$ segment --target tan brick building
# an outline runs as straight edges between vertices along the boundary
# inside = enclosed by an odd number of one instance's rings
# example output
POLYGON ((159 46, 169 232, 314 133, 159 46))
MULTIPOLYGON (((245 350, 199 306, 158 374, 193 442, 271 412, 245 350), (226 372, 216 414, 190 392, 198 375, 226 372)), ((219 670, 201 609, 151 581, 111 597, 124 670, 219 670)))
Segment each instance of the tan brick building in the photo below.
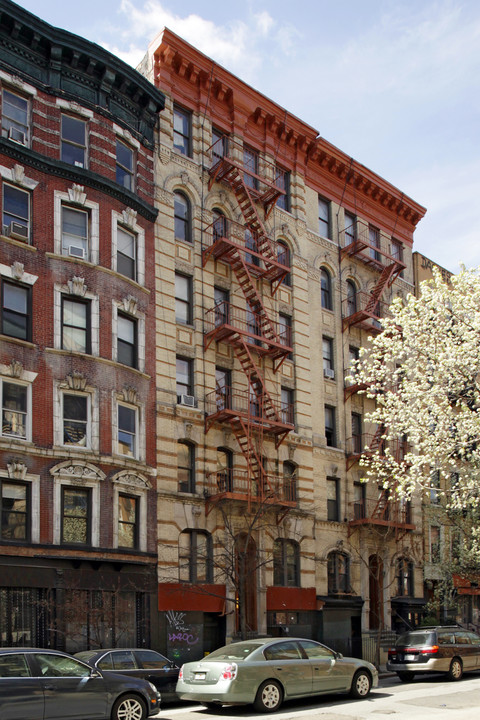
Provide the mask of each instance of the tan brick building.
POLYGON ((166 94, 166 110, 161 114, 156 174, 158 215, 156 245, 157 317, 157 394, 159 605, 167 652, 180 660, 199 655, 243 629, 250 633, 305 635, 325 640, 347 651, 358 651, 362 632, 379 627, 396 627, 402 617, 413 620, 424 597, 416 538, 422 533, 418 507, 394 506, 374 487, 361 485, 358 456, 363 446, 379 444, 379 433, 362 422, 368 402, 346 378, 351 359, 377 328, 392 296, 413 291, 412 248, 414 228, 426 210, 394 187, 320 137, 317 131, 247 85, 166 29, 151 45, 142 71, 166 94), (245 592, 239 574, 244 567, 248 577, 245 592))

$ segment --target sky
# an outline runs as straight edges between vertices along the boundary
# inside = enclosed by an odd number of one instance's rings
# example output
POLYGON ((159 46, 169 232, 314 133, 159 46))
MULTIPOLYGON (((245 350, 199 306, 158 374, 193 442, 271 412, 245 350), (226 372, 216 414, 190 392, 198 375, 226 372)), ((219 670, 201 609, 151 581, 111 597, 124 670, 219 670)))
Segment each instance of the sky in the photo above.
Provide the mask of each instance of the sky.
POLYGON ((181 0, 84 0, 72 4, 61 0, 19 0, 18 4, 52 24, 96 42, 136 67, 150 43, 165 25, 240 78, 318 130, 323 137, 428 209, 415 234, 414 249, 451 271, 480 266, 480 224, 476 209, 480 207, 480 2, 476 0, 286 0, 181 0))

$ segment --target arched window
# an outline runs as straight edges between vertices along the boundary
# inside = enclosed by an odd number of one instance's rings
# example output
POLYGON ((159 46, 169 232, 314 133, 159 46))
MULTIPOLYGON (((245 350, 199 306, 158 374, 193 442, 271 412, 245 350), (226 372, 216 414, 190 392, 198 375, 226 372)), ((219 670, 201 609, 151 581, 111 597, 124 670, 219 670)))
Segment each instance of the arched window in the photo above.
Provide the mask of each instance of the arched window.
POLYGON ((179 540, 179 577, 180 581, 195 583, 208 583, 213 581, 213 566, 212 539, 210 533, 198 530, 188 529, 180 533, 179 540))
POLYGON ((194 446, 187 441, 182 440, 177 442, 177 460, 178 488, 179 492, 195 492, 195 475, 194 471, 195 461, 195 453, 194 446))
POLYGON ((291 540, 279 538, 275 540, 273 550, 274 580, 273 584, 276 586, 289 587, 298 587, 300 583, 300 564, 299 559, 300 555, 298 542, 291 540))
MULTIPOLYGON (((291 267, 291 256, 290 249, 284 241, 280 240, 277 243, 277 258, 278 262, 287 267, 291 267)), ((291 286, 291 272, 285 275, 282 281, 282 285, 291 286)))
POLYGON ((332 285, 331 276, 328 270, 322 267, 321 272, 321 302, 322 308, 329 310, 333 310, 333 304, 332 285))
POLYGON ((349 317, 355 314, 357 310, 357 292, 355 284, 352 280, 347 280, 346 287, 347 285, 347 309, 346 316, 349 317))
POLYGON ((350 581, 350 561, 349 556, 344 553, 334 551, 329 554, 327 560, 328 584, 328 594, 343 594, 351 592, 350 581))
POLYGON ((292 462, 288 461, 284 461, 283 466, 283 484, 285 500, 290 501, 297 501, 297 466, 292 462))
POLYGON ((217 450, 217 485, 219 492, 233 492, 233 478, 232 474, 233 460, 233 452, 227 448, 219 447, 217 450))
POLYGON ((414 594, 414 573, 413 562, 404 557, 402 557, 397 559, 396 564, 396 572, 397 594, 399 596, 405 596, 412 597, 414 594))
POLYGON ((191 215, 190 202, 182 192, 174 192, 174 231, 175 239, 188 242, 192 242, 191 223, 191 215))

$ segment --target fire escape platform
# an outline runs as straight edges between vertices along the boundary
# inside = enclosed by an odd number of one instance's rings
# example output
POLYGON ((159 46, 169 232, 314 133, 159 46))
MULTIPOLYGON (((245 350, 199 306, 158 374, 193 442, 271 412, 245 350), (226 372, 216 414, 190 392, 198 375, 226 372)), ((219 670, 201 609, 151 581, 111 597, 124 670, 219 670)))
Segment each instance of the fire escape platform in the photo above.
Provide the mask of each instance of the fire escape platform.
POLYGON ((247 471, 228 471, 208 474, 205 492, 208 508, 207 515, 212 506, 225 502, 245 503, 250 506, 255 505, 269 506, 287 511, 298 506, 296 496, 296 485, 288 482, 282 476, 274 475, 265 475, 262 483, 249 481, 247 471))

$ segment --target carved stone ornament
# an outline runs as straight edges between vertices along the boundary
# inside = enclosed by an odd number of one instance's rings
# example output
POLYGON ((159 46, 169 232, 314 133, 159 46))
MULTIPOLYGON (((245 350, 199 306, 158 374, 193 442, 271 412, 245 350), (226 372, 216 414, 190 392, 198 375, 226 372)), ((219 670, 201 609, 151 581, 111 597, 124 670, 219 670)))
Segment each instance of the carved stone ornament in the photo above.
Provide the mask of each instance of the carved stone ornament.
POLYGON ((19 361, 15 359, 13 359, 10 364, 10 375, 15 378, 19 378, 22 376, 23 372, 23 364, 19 361))
POLYGON ((161 145, 159 151, 158 155, 159 155, 160 162, 165 165, 169 163, 171 157, 171 153, 170 149, 163 145, 161 145))
POLYGON ((65 461, 51 468, 50 472, 53 477, 69 480, 73 483, 78 484, 83 484, 89 481, 97 481, 99 482, 105 479, 105 474, 98 468, 93 465, 87 463, 83 464, 69 461, 65 461))
POLYGON ((112 477, 112 482, 127 487, 145 490, 151 489, 151 484, 146 478, 139 474, 133 473, 128 471, 124 471, 112 477))
POLYGON ((137 298, 131 295, 129 295, 122 300, 122 304, 125 311, 130 314, 135 316, 137 314, 138 302, 137 298))
POLYGON ((73 371, 66 376, 66 381, 69 388, 75 390, 84 390, 87 384, 87 380, 83 373, 77 371, 73 371))
POLYGON ((71 279, 67 283, 70 295, 82 296, 81 297, 85 296, 87 290, 87 286, 85 284, 85 280, 83 277, 75 276, 71 279))
POLYGON ((293 444, 289 444, 288 447, 288 457, 290 461, 293 461, 296 448, 293 444))
POLYGON ((185 422, 184 425, 184 434, 187 439, 191 439, 192 435, 193 427, 192 423, 185 422))
POLYGON ((189 182, 189 176, 187 172, 181 172, 180 174, 180 178, 182 182, 183 185, 187 185, 189 182))
POLYGON ((79 185, 75 183, 72 187, 68 189, 68 194, 70 202, 81 205, 84 205, 86 201, 86 194, 84 191, 84 186, 79 185))
POLYGON ((16 261, 12 264, 11 269, 12 273, 12 277, 17 280, 21 280, 24 274, 24 264, 18 261, 16 261))
POLYGON ((134 229, 137 219, 137 212, 131 208, 125 208, 122 213, 122 221, 128 228, 134 229))
POLYGON ((25 179, 25 168, 21 165, 16 163, 12 170, 12 180, 18 184, 23 184, 25 179))
POLYGON ((7 463, 7 467, 8 475, 10 480, 24 480, 26 476, 27 472, 27 467, 25 463, 19 460, 14 460, 10 463, 7 463))
POLYGON ((121 391, 124 401, 132 404, 136 404, 137 400, 137 391, 135 387, 129 386, 125 386, 121 391))

